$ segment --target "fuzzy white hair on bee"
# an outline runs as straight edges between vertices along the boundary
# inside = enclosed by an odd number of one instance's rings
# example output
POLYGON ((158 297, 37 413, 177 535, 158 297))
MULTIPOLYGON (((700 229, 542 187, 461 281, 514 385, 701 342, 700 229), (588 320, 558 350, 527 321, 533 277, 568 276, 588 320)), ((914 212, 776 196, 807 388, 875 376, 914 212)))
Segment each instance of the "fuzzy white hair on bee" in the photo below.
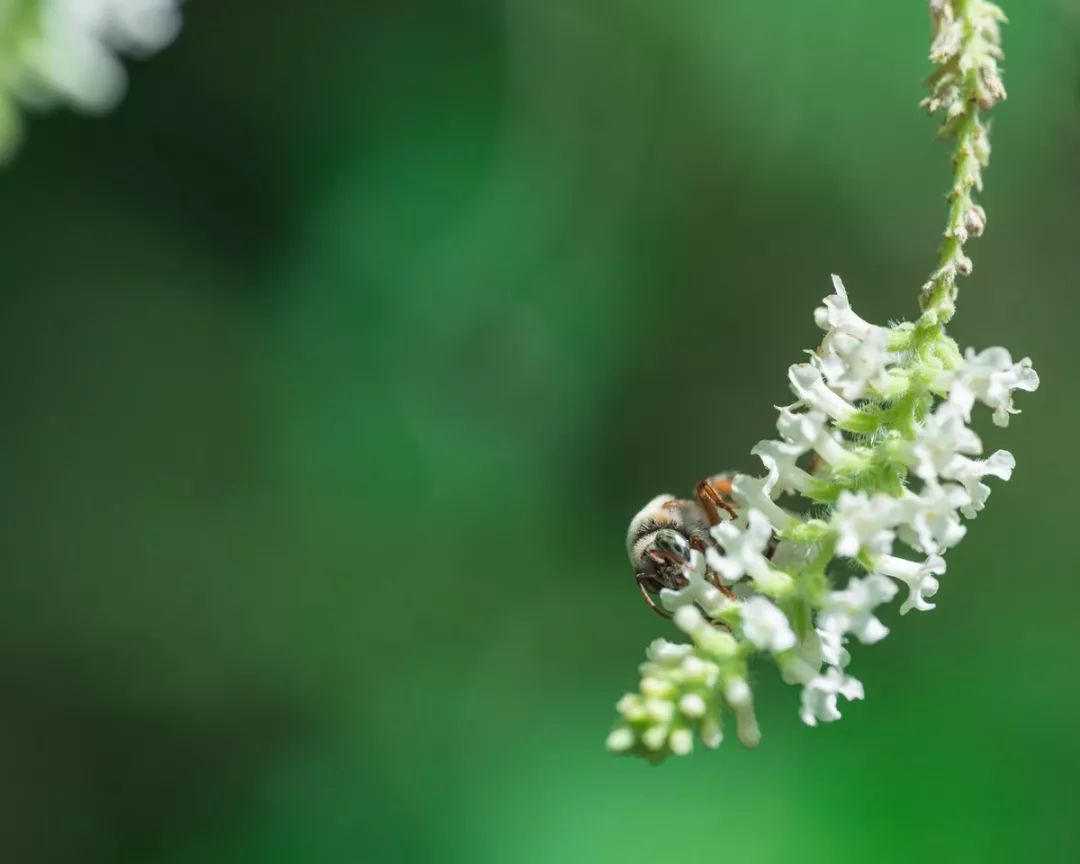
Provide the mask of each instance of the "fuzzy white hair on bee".
POLYGON ((708 520, 704 511, 697 502, 676 498, 671 495, 658 495, 651 500, 632 518, 627 535, 627 549, 639 590, 646 601, 658 614, 667 617, 655 604, 650 595, 657 594, 665 588, 678 590, 686 581, 681 569, 690 560, 692 548, 702 549, 709 543, 708 520))

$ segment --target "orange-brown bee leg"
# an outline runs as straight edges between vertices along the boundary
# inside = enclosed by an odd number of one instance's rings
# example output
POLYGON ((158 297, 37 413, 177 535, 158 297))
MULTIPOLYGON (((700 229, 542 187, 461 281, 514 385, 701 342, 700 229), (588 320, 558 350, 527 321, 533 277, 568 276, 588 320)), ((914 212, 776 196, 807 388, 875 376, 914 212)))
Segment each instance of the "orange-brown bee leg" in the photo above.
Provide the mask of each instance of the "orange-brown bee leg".
POLYGON ((732 589, 723 583, 717 574, 710 570, 706 578, 709 583, 719 590, 730 599, 737 601, 738 597, 732 589))
POLYGON ((736 516, 736 510, 726 499, 731 493, 732 488, 730 478, 720 476, 700 481, 697 485, 695 491, 696 496, 704 511, 711 527, 723 521, 719 512, 723 511, 733 518, 736 516))
POLYGON ((649 594, 644 585, 644 579, 639 576, 636 580, 639 591, 647 604, 654 612, 666 620, 670 620, 672 616, 659 608, 649 594))

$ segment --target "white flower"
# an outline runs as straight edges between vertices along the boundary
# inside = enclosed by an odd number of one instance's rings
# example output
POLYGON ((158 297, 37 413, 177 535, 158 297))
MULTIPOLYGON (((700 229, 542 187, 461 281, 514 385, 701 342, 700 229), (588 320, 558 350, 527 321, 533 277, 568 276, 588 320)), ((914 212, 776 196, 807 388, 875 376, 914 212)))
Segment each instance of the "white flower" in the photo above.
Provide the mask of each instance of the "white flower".
POLYGON ((777 428, 783 438, 788 442, 794 445, 803 452, 807 452, 815 447, 817 441, 825 432, 828 422, 828 418, 824 413, 816 411, 796 412, 789 407, 780 407, 777 428))
POLYGON ((872 574, 864 578, 851 578, 844 590, 829 592, 818 618, 819 627, 828 633, 839 635, 850 632, 864 644, 872 644, 884 638, 890 632, 873 613, 877 605, 892 600, 898 589, 893 582, 881 575, 872 574))
POLYGON ((670 734, 668 744, 671 751, 674 755, 686 755, 692 752, 693 744, 693 736, 689 729, 682 728, 673 730, 670 734))
POLYGON ((795 650, 777 659, 779 664, 783 680, 790 684, 806 684, 819 674, 823 659, 823 647, 817 631, 810 631, 796 646, 795 650))
POLYGON ((791 388, 801 403, 812 409, 823 412, 838 422, 843 422, 857 413, 857 409, 826 385, 821 370, 810 363, 793 364, 789 369, 788 377, 791 388))
POLYGON ((704 699, 700 694, 694 693, 688 693, 679 700, 678 706, 679 710, 684 716, 692 718, 699 718, 704 716, 707 709, 707 705, 704 699))
POLYGON ((664 666, 675 667, 680 666, 685 658, 691 654, 692 646, 686 644, 674 643, 659 637, 651 642, 645 654, 649 660, 664 666))
POLYGON ((824 675, 820 675, 811 680, 802 690, 800 717, 806 725, 816 726, 818 721, 831 722, 840 719, 841 715, 837 707, 838 696, 843 695, 848 701, 865 698, 862 684, 856 679, 846 675, 837 667, 830 667, 824 675))
POLYGON ((745 529, 732 522, 723 522, 711 529, 712 535, 723 548, 725 555, 712 548, 707 550, 707 562, 726 584, 732 584, 748 575, 757 582, 773 586, 790 584, 790 577, 778 571, 773 571, 764 553, 771 541, 773 530, 767 518, 757 509, 749 509, 745 529))
POLYGON ((776 426, 783 440, 804 452, 814 450, 828 464, 835 467, 850 461, 851 456, 843 446, 828 430, 828 417, 819 411, 796 412, 790 407, 781 407, 776 426))
POLYGON ((953 457, 942 470, 942 475, 963 485, 970 500, 961 509, 966 518, 974 518, 978 511, 983 509, 991 491, 990 487, 981 482, 981 477, 994 476, 1006 481, 1010 479, 1015 466, 1015 459, 1009 451, 998 450, 985 460, 976 460, 960 456, 953 457))
POLYGON ((633 731, 629 727, 621 726, 611 732, 608 737, 606 743, 607 748, 614 752, 622 752, 632 748, 634 741, 633 731))
POLYGON ((796 637, 784 613, 765 597, 755 596, 742 602, 739 607, 743 632, 748 640, 756 647, 761 650, 777 653, 793 648, 796 643, 796 637))
POLYGON ((995 424, 1003 427, 1008 425, 1010 415, 1019 412, 1013 407, 1012 392, 1017 389, 1029 392, 1035 391, 1039 385, 1039 378, 1032 366, 1030 358, 1025 358, 1014 364, 1008 351, 1000 347, 993 347, 978 353, 969 347, 966 353, 964 362, 951 373, 949 387, 949 401, 962 411, 966 419, 970 419, 971 408, 976 400, 981 401, 993 410, 993 419, 995 424))
POLYGON ((982 443, 976 434, 966 425, 962 413, 953 405, 945 402, 916 429, 915 439, 910 448, 911 463, 917 476, 926 481, 932 480, 942 473, 958 454, 979 455, 982 451, 982 443))
POLYGON ((836 547, 837 554, 847 557, 857 557, 862 551, 875 555, 890 553, 895 535, 893 528, 901 518, 900 507, 895 499, 881 492, 871 496, 863 492, 841 492, 832 516, 832 525, 838 536, 836 547))
POLYGON ((930 610, 946 564, 941 554, 965 537, 960 515, 973 516, 984 506, 990 490, 982 481, 989 475, 1009 480, 1016 461, 1004 450, 982 460, 982 443, 968 425, 974 401, 986 402, 1003 424, 1013 412, 1012 391, 1036 389, 1038 381, 1027 360, 1014 364, 1002 348, 968 356, 955 371, 939 371, 956 359, 955 344, 940 334, 926 347, 913 324, 888 330, 869 324, 852 312, 843 284, 834 277, 836 292, 815 315, 827 335, 810 362, 789 368, 789 381, 799 401, 778 411, 779 440, 760 441, 751 452, 760 458, 767 476, 734 475, 731 490, 740 515, 709 529, 715 545, 690 554, 684 589, 660 592, 664 605, 674 611, 674 624, 691 637, 692 646, 655 641, 641 670, 640 692, 628 695, 617 705, 623 720, 607 740, 610 750, 688 753, 694 729, 707 747, 721 741, 721 710, 733 712, 741 742, 754 747, 760 738, 747 676, 751 649, 772 654, 785 682, 802 685, 800 716, 808 726, 839 719, 838 698, 863 699, 863 684, 846 674, 849 640, 873 645, 889 633, 875 611, 896 597, 900 581, 909 589, 899 611, 930 610), (843 589, 831 589, 830 557, 855 558, 874 572, 849 579, 843 589), (809 499, 814 508, 798 515, 779 506, 775 499, 795 493, 809 499), (892 555, 896 536, 927 557, 920 562, 892 555), (821 458, 822 472, 808 473, 798 462, 812 453, 821 458), (720 588, 734 584, 735 601, 720 588), (852 402, 869 397, 873 403, 858 407, 852 402), (821 504, 836 497, 830 510, 822 512, 821 504), (928 417, 923 411, 945 396, 928 417))
POLYGON ((126 84, 126 74, 114 52, 146 56, 164 47, 175 37, 181 26, 177 0, 42 0, 37 30, 20 55, 22 66, 13 73, 12 86, 24 101, 41 104, 64 101, 84 110, 97 112, 110 110, 121 97, 126 84))
POLYGON ((935 480, 929 480, 919 494, 907 492, 901 501, 906 523, 900 526, 899 531, 902 540, 925 554, 938 554, 955 545, 966 534, 966 528, 961 524, 957 510, 961 508, 969 509, 973 499, 964 488, 952 484, 942 485, 935 480))
POLYGON ((876 571, 905 583, 908 587, 909 593, 900 610, 901 614, 905 614, 913 608, 923 612, 936 607, 925 599, 935 595, 940 585, 935 577, 944 573, 946 569, 944 559, 938 555, 931 555, 922 563, 885 555, 876 562, 876 571))
POLYGON ((839 276, 832 274, 831 278, 836 293, 823 298, 824 306, 816 309, 814 314, 815 322, 820 329, 828 331, 833 330, 844 332, 861 340, 866 338, 875 331, 884 329, 867 322, 853 311, 845 288, 839 276))
POLYGON ((797 466, 796 462, 806 451, 796 444, 771 440, 762 440, 750 452, 759 457, 766 468, 768 473, 763 490, 770 498, 776 494, 808 491, 814 486, 814 479, 809 473, 797 466))
POLYGON ((708 573, 705 556, 697 550, 691 550, 690 560, 683 569, 683 575, 687 580, 687 585, 677 590, 663 588, 660 593, 661 603, 669 610, 673 611, 697 603, 708 615, 715 617, 733 602, 707 580, 708 573))
POLYGON ((850 655, 844 646, 844 639, 842 634, 817 629, 815 632, 819 639, 823 661, 827 664, 841 669, 845 668, 850 661, 850 655))
MULTIPOLYGON (((733 494, 737 503, 746 511, 757 510, 771 526, 779 532, 795 524, 797 520, 774 503, 770 494, 771 489, 768 478, 756 478, 746 475, 736 474, 732 482, 733 494)), ((716 528, 712 530, 716 537, 716 528)))
POLYGON ((821 371, 829 386, 846 400, 852 401, 862 398, 866 393, 868 385, 880 392, 887 388, 889 380, 887 366, 892 358, 887 349, 888 334, 883 328, 875 328, 863 340, 843 331, 833 331, 825 338, 817 354, 812 355, 812 361, 821 371))
POLYGON ((734 678, 729 680, 725 689, 725 698, 734 710, 737 728, 737 735, 741 743, 748 747, 756 747, 760 741, 760 733, 753 707, 751 690, 746 680, 742 678, 734 678))
MULTIPOLYGON (((725 659, 729 658, 735 653, 737 645, 733 637, 727 632, 715 626, 706 620, 696 606, 689 605, 678 608, 673 617, 674 623, 694 640, 695 645, 711 657, 725 659)), ((705 668, 693 671, 687 667, 695 665, 691 661, 704 662, 692 653, 682 662, 682 671, 688 678, 698 678, 698 673, 707 674, 712 670, 705 668)))

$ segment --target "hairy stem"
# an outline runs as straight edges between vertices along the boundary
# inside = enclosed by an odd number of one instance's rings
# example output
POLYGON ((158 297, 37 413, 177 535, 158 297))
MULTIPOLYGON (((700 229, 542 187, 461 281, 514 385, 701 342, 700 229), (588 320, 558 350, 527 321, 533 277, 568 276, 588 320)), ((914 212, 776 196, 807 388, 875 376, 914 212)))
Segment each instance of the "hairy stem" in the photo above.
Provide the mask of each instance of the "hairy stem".
POLYGON ((929 78, 930 94, 922 103, 931 113, 943 112, 939 136, 956 139, 952 162, 953 178, 948 196, 949 210, 938 265, 922 288, 920 330, 935 332, 954 315, 957 290, 957 277, 969 275, 973 265, 964 248, 968 239, 982 235, 986 221, 985 210, 975 202, 973 193, 982 189, 982 170, 989 162, 990 151, 987 130, 980 115, 1006 96, 996 61, 1002 58, 999 25, 1006 19, 1001 9, 986 0, 929 0, 934 34, 929 58, 939 67, 929 78))

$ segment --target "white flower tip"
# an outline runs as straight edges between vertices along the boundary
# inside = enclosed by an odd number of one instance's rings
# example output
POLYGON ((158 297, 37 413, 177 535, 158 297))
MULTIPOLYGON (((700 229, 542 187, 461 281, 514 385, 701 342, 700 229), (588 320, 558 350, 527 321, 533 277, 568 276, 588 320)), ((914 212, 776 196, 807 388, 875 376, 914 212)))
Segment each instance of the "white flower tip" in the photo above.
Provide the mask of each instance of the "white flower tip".
POLYGON ((641 740, 647 749, 654 751, 662 749, 667 739, 667 728, 664 726, 652 726, 642 733, 641 740))
POLYGON ((880 641, 886 637, 890 631, 880 620, 875 617, 871 617, 862 629, 855 634, 863 644, 874 644, 880 641))
POLYGON ((849 676, 841 685, 837 691, 849 701, 862 700, 866 697, 863 685, 861 681, 849 676))
POLYGON ((622 726, 612 731, 606 739, 606 748, 613 752, 624 752, 632 747, 634 742, 634 737, 632 732, 628 727, 622 726))
POLYGON ((711 749, 716 749, 722 743, 723 737, 721 726, 715 719, 707 718, 702 723, 699 732, 702 743, 707 747, 711 749))
POLYGON ((663 699, 669 696, 672 690, 672 684, 665 680, 657 677, 647 676, 641 679, 640 688, 642 695, 649 699, 658 700, 663 699))
POLYGON ((806 389, 822 381, 822 376, 820 371, 814 365, 807 363, 801 363, 797 364, 792 364, 789 368, 789 377, 794 384, 799 388, 806 389))
POLYGON ((675 712, 675 707, 673 703, 661 698, 651 698, 646 700, 645 705, 645 711, 648 718, 658 723, 665 724, 671 721, 675 712))
POLYGON ((682 714, 691 718, 700 718, 706 713, 707 707, 703 697, 695 693, 688 693, 681 698, 678 704, 679 709, 682 714))
POLYGON ((831 280, 836 294, 842 298, 847 299, 847 295, 845 287, 841 279, 841 277, 836 274, 831 274, 831 280))
POLYGON ((913 609, 920 611, 930 611, 936 608, 936 604, 931 603, 912 595, 901 605, 900 610, 901 617, 905 615, 913 609))
POLYGON ((756 723, 752 720, 737 723, 737 735, 741 743, 748 748, 755 748, 761 743, 761 735, 760 730, 756 723))
POLYGON ((686 755, 691 753, 693 745, 693 737, 690 730, 682 728, 672 731, 669 737, 668 745, 671 751, 674 755, 686 755))
POLYGON ((692 605, 684 605, 674 612, 674 622, 678 628, 689 634, 700 627, 704 620, 702 615, 696 607, 692 605))
POLYGON ((742 678, 733 678, 727 685, 725 689, 725 697, 729 703, 734 707, 741 707, 749 704, 751 695, 749 686, 746 680, 742 678))
POLYGON ((706 677, 708 672, 708 666, 702 659, 690 653, 682 662, 682 672, 689 680, 700 680, 706 677))
POLYGON ((998 450, 987 459, 984 464, 985 472, 998 478, 1005 481, 1010 480, 1016 465, 1015 457, 1008 451, 1002 450, 998 450))

